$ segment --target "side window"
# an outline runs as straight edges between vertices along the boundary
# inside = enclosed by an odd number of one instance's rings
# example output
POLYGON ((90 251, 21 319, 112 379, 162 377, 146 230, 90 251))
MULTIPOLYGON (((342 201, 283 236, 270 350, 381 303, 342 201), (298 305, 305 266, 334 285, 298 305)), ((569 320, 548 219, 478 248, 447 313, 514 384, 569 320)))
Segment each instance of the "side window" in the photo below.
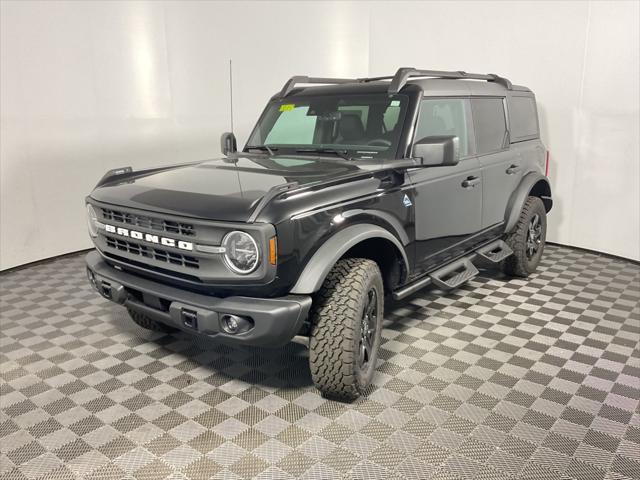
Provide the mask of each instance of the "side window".
POLYGON ((490 153, 504 148, 508 137, 507 133, 503 98, 476 98, 471 100, 472 105, 477 152, 479 154, 490 153))
POLYGON ((311 116, 306 115, 310 107, 306 106, 301 106, 288 110, 281 111, 279 116, 265 140, 264 144, 279 144, 283 145, 290 144, 306 144, 313 143, 315 129, 317 117, 315 115, 311 116))
POLYGON ((438 136, 442 135, 459 137, 460 155, 462 157, 466 156, 470 153, 468 128, 468 100, 464 99, 426 99, 422 101, 416 132, 414 137, 416 141, 429 136, 438 136))
POLYGON ((531 138, 537 138, 539 135, 536 106, 534 98, 529 96, 515 96, 510 99, 510 106, 509 110, 512 141, 516 141, 531 138))

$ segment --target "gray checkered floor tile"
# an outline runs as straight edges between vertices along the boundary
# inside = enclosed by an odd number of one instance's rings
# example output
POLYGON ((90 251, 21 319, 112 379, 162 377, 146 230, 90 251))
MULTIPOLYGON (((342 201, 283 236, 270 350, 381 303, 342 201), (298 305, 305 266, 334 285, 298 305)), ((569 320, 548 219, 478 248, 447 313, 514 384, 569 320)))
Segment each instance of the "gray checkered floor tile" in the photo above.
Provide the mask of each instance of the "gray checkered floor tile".
POLYGON ((388 305, 379 365, 369 394, 350 405, 322 399, 311 385, 306 348, 297 342, 276 350, 228 347, 186 334, 160 335, 135 327, 123 309, 98 297, 86 284, 82 256, 73 256, 1 275, 0 478, 97 479, 319 478, 496 479, 503 478, 617 480, 640 477, 640 266, 602 256, 550 245, 538 273, 527 280, 507 279, 494 272, 485 272, 463 288, 442 297, 426 290, 404 302, 388 305))

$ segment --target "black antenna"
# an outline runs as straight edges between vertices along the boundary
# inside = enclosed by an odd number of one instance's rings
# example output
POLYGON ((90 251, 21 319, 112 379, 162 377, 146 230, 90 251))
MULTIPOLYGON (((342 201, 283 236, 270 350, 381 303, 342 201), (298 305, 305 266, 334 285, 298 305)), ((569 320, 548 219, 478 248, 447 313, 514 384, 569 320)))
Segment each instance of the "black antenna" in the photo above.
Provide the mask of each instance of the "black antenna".
MULTIPOLYGON (((230 124, 231 132, 232 134, 234 129, 233 114, 233 88, 232 65, 232 59, 229 59, 229 75, 230 97, 230 124)), ((237 167, 237 163, 235 164, 236 170, 236 174, 238 179, 238 183, 240 188, 240 194, 244 199, 244 193, 242 187, 242 183, 240 179, 239 171, 237 167)))
POLYGON ((234 130, 233 113, 233 87, 232 66, 232 61, 233 60, 229 59, 229 75, 230 97, 230 127, 232 134, 234 130))

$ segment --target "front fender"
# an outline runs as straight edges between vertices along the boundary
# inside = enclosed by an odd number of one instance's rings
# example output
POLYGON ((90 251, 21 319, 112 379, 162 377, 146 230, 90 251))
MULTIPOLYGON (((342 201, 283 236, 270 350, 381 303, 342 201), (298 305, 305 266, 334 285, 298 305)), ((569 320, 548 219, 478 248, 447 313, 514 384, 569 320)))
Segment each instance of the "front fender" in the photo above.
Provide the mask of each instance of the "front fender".
POLYGON ((292 294, 311 294, 319 290, 326 277, 335 264, 348 250, 362 241, 374 238, 381 238, 394 244, 400 253, 406 269, 409 272, 409 262, 403 245, 392 233, 379 226, 371 224, 356 224, 340 230, 331 237, 316 251, 307 264, 290 292, 292 294))

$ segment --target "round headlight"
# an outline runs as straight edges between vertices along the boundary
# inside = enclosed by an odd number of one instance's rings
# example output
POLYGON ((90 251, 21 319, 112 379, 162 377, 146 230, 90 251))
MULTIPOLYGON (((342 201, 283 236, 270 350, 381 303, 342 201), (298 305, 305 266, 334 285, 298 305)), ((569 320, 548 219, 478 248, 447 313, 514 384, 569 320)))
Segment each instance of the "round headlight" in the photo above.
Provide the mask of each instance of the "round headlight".
POLYGON ((259 252, 258 247, 253 237, 246 233, 241 231, 232 231, 225 236, 221 245, 225 248, 224 258, 225 262, 229 269, 236 273, 243 274, 248 274, 255 270, 259 262, 259 252))
POLYGON ((92 205, 88 204, 86 205, 87 211, 87 218, 88 228, 89 232, 92 237, 97 237, 98 233, 98 219, 95 210, 92 205))

